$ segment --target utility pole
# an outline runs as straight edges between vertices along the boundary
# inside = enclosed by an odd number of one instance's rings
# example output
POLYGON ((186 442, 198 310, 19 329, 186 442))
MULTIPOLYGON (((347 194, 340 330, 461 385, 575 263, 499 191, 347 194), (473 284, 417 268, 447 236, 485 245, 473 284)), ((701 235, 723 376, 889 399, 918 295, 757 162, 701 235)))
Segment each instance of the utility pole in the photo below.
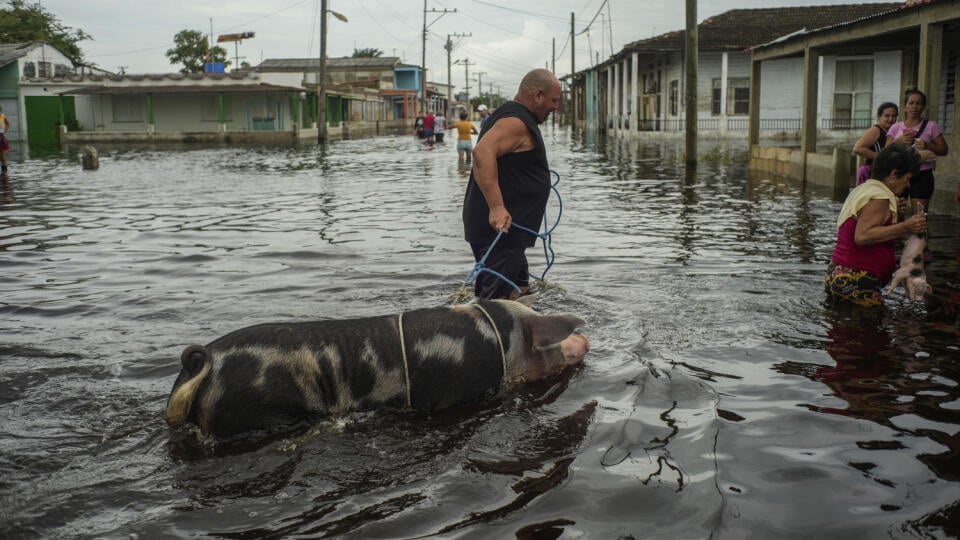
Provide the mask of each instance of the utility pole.
POLYGON ((466 101, 469 108, 469 102, 470 88, 469 81, 470 83, 469 72, 469 67, 471 64, 475 65, 475 62, 471 63, 468 58, 461 60, 457 60, 455 63, 459 65, 464 65, 465 69, 465 83, 466 101))
MULTIPOLYGON (((556 38, 552 38, 551 66, 551 73, 556 74, 556 38)), ((552 126, 556 126, 556 114, 551 114, 551 122, 552 126)))
POLYGON ((556 70, 556 38, 552 38, 552 42, 551 63, 551 72, 555 74, 556 70))
POLYGON ((481 99, 482 101, 482 75, 487 74, 487 72, 477 72, 476 75, 477 75, 478 89, 478 95, 481 99))
POLYGON ((570 34, 571 56, 570 93, 571 110, 570 113, 570 123, 573 128, 576 128, 577 102, 574 81, 575 83, 575 13, 571 11, 570 34))
POLYGON ((447 52, 447 107, 449 111, 452 101, 452 90, 451 67, 451 58, 452 50, 454 46, 451 38, 456 37, 460 38, 465 37, 472 37, 472 33, 468 34, 448 34, 445 48, 447 52))
POLYGON ((325 144, 327 134, 326 129, 326 54, 327 28, 326 19, 327 5, 327 0, 321 0, 320 23, 320 54, 318 70, 318 115, 317 119, 318 137, 318 144, 321 145, 325 144))
POLYGON ((686 0, 685 65, 685 94, 686 132, 685 137, 686 165, 688 170, 695 170, 697 165, 697 134, 698 114, 697 105, 698 63, 698 38, 697 15, 697 0, 686 0))
POLYGON ((445 14, 456 12, 456 9, 450 10, 445 9, 441 10, 432 9, 430 10, 427 9, 427 0, 424 0, 423 17, 422 53, 422 61, 421 66, 422 72, 421 105, 421 109, 425 111, 427 103, 427 90, 426 57, 426 44, 429 27, 445 14), (441 14, 428 25, 427 22, 427 12, 432 13, 438 13, 441 14))
POLYGON ((318 144, 323 145, 326 139, 326 55, 327 30, 326 17, 328 12, 332 14, 340 20, 344 22, 348 22, 347 18, 343 15, 337 12, 327 9, 327 0, 321 0, 320 22, 320 53, 317 79, 318 87, 318 116, 317 120, 318 140, 318 144))

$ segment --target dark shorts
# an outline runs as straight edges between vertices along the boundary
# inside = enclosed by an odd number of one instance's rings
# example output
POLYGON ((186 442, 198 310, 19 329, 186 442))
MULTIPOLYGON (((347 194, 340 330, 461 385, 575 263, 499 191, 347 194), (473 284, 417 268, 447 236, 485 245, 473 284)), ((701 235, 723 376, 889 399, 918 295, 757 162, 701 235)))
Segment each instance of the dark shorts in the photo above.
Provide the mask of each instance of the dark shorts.
POLYGON ((835 300, 843 301, 865 306, 873 306, 882 305, 883 299, 881 290, 883 285, 878 277, 867 271, 848 268, 831 262, 828 267, 824 283, 826 291, 831 298, 835 300))
MULTIPOLYGON (((513 247, 503 246, 498 243, 485 261, 484 266, 503 275, 521 288, 529 286, 529 272, 527 259, 525 255, 526 247, 513 247)), ((474 294, 479 298, 486 299, 509 298, 515 290, 511 285, 490 272, 480 272, 476 278, 474 290, 474 294)), ((476 261, 479 262, 487 251, 487 245, 470 244, 476 261)))
POLYGON ((0 133, 0 150, 1 150, 5 151, 10 149, 10 146, 5 134, 0 133))
POLYGON ((933 170, 932 168, 927 170, 921 170, 919 174, 911 178, 910 185, 903 195, 905 196, 909 195, 911 198, 920 199, 931 199, 935 188, 933 170))

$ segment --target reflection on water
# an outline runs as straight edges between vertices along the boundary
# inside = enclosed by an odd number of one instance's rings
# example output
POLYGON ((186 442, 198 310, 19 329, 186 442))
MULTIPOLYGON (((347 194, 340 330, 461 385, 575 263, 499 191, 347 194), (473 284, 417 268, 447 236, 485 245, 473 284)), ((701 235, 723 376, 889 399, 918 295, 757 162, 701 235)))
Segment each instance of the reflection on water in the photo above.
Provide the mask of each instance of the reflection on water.
MULTIPOLYGON (((444 304, 474 264, 460 231, 460 205, 469 168, 458 163, 454 143, 425 147, 407 136, 345 141, 326 147, 100 148, 101 169, 82 172, 76 150, 12 165, 0 184, 0 479, 0 535, 7 537, 105 536, 336 537, 618 538, 800 538, 949 537, 958 535, 960 395, 957 355, 960 331, 960 219, 932 215, 928 277, 936 296, 922 305, 893 296, 881 312, 850 311, 825 304, 822 283, 840 204, 833 196, 748 172, 740 146, 707 144, 696 174, 684 173, 681 143, 591 142, 548 127, 545 132, 552 167, 560 173, 564 218, 552 241, 558 257, 538 304, 543 311, 575 313, 587 320, 593 347, 583 368, 496 400, 426 418, 396 410, 311 423, 271 438, 210 447, 166 428, 160 417, 184 347, 258 322, 368 316, 444 304)), ((544 265, 532 250, 532 273, 544 265)))

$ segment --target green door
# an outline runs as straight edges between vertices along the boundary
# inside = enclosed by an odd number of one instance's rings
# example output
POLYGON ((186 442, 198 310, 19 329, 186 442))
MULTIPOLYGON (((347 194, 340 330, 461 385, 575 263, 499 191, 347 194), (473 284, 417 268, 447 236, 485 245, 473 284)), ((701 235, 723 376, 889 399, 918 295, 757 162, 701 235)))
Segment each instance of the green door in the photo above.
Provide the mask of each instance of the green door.
POLYGON ((73 96, 54 97, 50 96, 26 96, 25 102, 27 125, 27 138, 29 146, 33 148, 55 147, 59 145, 58 127, 61 123, 61 110, 64 123, 69 126, 77 126, 74 98, 73 96))

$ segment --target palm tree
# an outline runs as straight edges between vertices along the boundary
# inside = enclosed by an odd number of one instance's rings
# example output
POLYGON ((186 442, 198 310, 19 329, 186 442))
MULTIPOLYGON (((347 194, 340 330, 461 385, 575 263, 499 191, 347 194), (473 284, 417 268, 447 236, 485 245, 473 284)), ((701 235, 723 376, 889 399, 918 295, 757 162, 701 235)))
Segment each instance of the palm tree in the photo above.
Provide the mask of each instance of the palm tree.
POLYGON ((355 48, 353 52, 352 57, 357 58, 377 58, 383 56, 383 51, 379 49, 375 48, 365 48, 359 49, 355 48))

